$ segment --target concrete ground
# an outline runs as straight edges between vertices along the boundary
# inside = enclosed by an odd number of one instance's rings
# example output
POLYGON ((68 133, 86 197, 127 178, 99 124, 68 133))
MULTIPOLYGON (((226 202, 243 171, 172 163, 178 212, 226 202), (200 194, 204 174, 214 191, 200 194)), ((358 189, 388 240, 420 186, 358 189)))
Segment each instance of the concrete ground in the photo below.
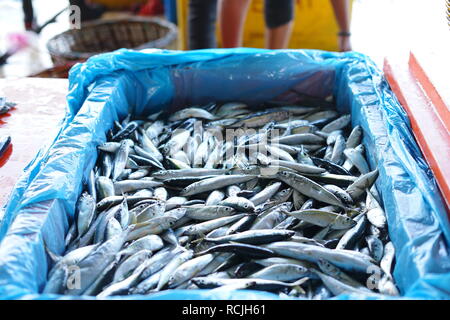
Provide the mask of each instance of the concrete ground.
MULTIPOLYGON (((352 41, 354 50, 368 55, 381 67, 385 56, 413 48, 431 48, 444 43, 450 44, 450 28, 447 24, 445 6, 445 0, 354 0, 352 16, 352 41)), ((31 36, 33 45, 27 49, 10 58, 7 65, 0 67, 0 77, 14 78, 27 76, 51 67, 52 62, 45 45, 51 37, 69 28, 67 12, 59 17, 57 23, 48 26, 39 37, 31 36)), ((8 33, 23 31, 21 0, 0 0, 0 52, 4 52, 7 42, 6 38, 8 33)), ((68 0, 52 1, 49 7, 49 0, 33 0, 38 21, 41 24, 67 5, 68 0)))

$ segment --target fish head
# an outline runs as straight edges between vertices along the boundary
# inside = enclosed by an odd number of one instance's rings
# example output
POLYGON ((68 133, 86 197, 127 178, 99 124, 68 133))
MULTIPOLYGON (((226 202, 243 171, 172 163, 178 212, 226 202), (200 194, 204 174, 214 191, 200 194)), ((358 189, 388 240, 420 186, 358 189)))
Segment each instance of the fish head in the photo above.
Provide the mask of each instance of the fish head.
POLYGON ((273 197, 274 200, 282 201, 286 201, 289 197, 292 192, 293 194, 293 189, 289 188, 279 191, 277 194, 276 193, 273 197))
POLYGON ((218 212, 230 215, 234 213, 235 211, 236 210, 231 207, 225 206, 218 206, 217 209, 218 212))
POLYGON ((255 211, 253 210, 255 210, 255 206, 249 201, 243 201, 242 206, 245 210, 255 211))
POLYGON ((153 176, 159 178, 164 178, 168 176, 169 174, 169 172, 165 170, 160 170, 153 173, 152 177, 153 176))
POLYGON ((183 196, 184 196, 188 195, 192 188, 190 184, 189 186, 187 186, 180 191, 180 195, 183 196))
POLYGON ((174 122, 174 121, 178 121, 182 119, 184 114, 185 114, 184 110, 179 110, 181 111, 178 111, 174 114, 171 116, 170 116, 168 120, 174 122))
POLYGON ((127 149, 135 146, 135 144, 133 140, 129 139, 125 139, 120 142, 120 147, 126 148, 127 149))
POLYGON ((160 147, 162 153, 166 155, 170 154, 171 149, 171 145, 168 143, 160 147))
POLYGON ((365 148, 363 144, 359 144, 358 146, 354 148, 354 150, 362 154, 365 152, 365 148))
POLYGON ((137 206, 134 208, 132 209, 136 209, 137 212, 141 212, 145 209, 149 207, 150 207, 151 204, 147 203, 142 203, 144 204, 141 204, 137 206))
POLYGON ((287 171, 280 171, 276 173, 276 177, 281 179, 286 178, 288 178, 290 175, 291 174, 287 171))
POLYGON ((329 273, 333 271, 335 269, 333 265, 328 261, 320 257, 317 263, 320 269, 325 273, 329 273))
POLYGON ((170 214, 170 216, 175 217, 178 219, 181 219, 186 213, 187 209, 185 208, 176 208, 178 209, 174 209, 168 212, 166 212, 166 214, 170 214))
POLYGON ((292 230, 286 230, 286 237, 289 238, 293 237, 296 233, 296 231, 292 230))
POLYGON ((253 165, 241 165, 237 164, 231 170, 233 174, 237 174, 254 175, 258 175, 260 170, 259 166, 253 165))
POLYGON ((179 234, 179 237, 187 236, 192 233, 195 229, 194 226, 190 226, 187 228, 179 234))
POLYGON ((170 216, 169 218, 168 216, 164 223, 167 228, 169 228, 173 227, 178 220, 178 218, 176 217, 170 216))
POLYGON ((291 172, 284 170, 278 170, 274 176, 277 179, 281 181, 286 183, 291 180, 292 180, 293 177, 292 172, 291 172))
POLYGON ((347 216, 342 216, 340 219, 336 219, 335 223, 335 227, 345 229, 349 229, 353 227, 358 223, 351 218, 347 216))

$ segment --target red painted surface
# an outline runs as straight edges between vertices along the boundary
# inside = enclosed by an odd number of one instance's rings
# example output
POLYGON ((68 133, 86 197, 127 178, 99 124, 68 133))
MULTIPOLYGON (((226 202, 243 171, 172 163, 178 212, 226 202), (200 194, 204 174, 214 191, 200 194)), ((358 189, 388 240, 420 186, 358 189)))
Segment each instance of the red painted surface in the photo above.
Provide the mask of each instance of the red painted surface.
POLYGON ((441 88, 447 92, 439 92, 437 87, 440 83, 438 78, 433 78, 433 71, 427 69, 427 61, 423 54, 411 52, 409 62, 410 69, 415 78, 417 79, 428 97, 432 102, 439 117, 448 131, 450 131, 450 100, 446 101, 444 99, 444 95, 450 91, 450 81, 448 80, 450 68, 445 69, 446 64, 441 65, 442 72, 446 73, 447 80, 444 87, 441 88))
MULTIPOLYGON (((447 125, 449 124, 447 116, 448 109, 442 97, 431 82, 427 72, 417 61, 414 57, 405 56, 390 57, 385 60, 384 69, 386 77, 391 87, 402 105, 405 109, 410 119, 413 132, 424 155, 433 172, 438 184, 443 198, 447 206, 447 212, 450 218, 450 137, 447 125)), ((439 64, 439 60, 433 63, 439 64)))
POLYGON ((68 83, 66 79, 53 79, 26 78, 15 80, 0 80, 0 92, 5 95, 8 101, 17 103, 17 106, 5 115, 0 115, 0 136, 11 135, 11 145, 0 160, 0 207, 5 204, 17 180, 21 175, 25 166, 35 157, 42 146, 55 136, 65 112, 66 98, 68 83))

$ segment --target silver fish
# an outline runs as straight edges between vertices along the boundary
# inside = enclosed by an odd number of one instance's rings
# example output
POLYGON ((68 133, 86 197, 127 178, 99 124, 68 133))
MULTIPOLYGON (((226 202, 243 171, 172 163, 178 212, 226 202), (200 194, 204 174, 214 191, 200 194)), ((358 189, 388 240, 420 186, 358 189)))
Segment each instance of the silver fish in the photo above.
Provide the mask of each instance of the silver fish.
POLYGON ((117 268, 114 274, 113 280, 112 281, 113 283, 122 281, 134 271, 141 264, 152 256, 152 250, 143 249, 135 253, 129 257, 124 260, 117 268))
POLYGON ((113 177, 112 175, 113 180, 117 180, 117 179, 122 173, 126 166, 127 161, 130 150, 131 143, 126 139, 127 140, 122 140, 118 149, 115 155, 114 162, 113 177))
POLYGON ((197 274, 201 271, 210 263, 211 263, 214 258, 214 254, 207 254, 192 259, 182 264, 176 269, 172 275, 169 280, 169 287, 175 287, 193 278, 197 274))
POLYGON ((306 276, 308 271, 307 269, 302 266, 295 264, 276 264, 265 268, 257 272, 250 275, 249 278, 263 279, 267 280, 284 281, 295 281, 306 276))
POLYGON ((181 196, 190 196, 216 189, 222 188, 226 186, 249 181, 256 177, 252 175, 229 175, 227 176, 223 176, 210 178, 199 181, 192 184, 184 188, 180 193, 181 196))
POLYGON ((80 282, 80 286, 67 287, 64 293, 67 294, 78 295, 84 292, 95 280, 101 273, 114 259, 116 254, 120 249, 125 241, 131 229, 127 229, 115 237, 105 242, 96 248, 86 257, 77 264, 80 282))
POLYGON ((374 185, 379 174, 378 169, 370 172, 364 149, 362 126, 357 126, 350 131, 351 116, 329 109, 336 99, 331 95, 323 99, 307 98, 317 106, 297 106, 275 101, 249 106, 241 102, 195 106, 174 112, 163 110, 144 117, 127 114, 125 118, 114 121, 106 142, 96 147, 99 153, 96 165, 90 172, 77 203, 74 220, 65 237, 66 255, 61 257, 47 250, 55 265, 49 272, 45 293, 88 295, 104 298, 115 295, 150 294, 164 290, 210 289, 220 295, 236 290, 262 290, 272 292, 284 298, 327 299, 343 293, 379 298, 380 294, 396 296, 399 292, 391 273, 395 254, 388 232, 386 216, 381 206, 382 201, 374 185), (372 283, 379 294, 364 287, 362 282, 372 280, 373 271, 381 276, 380 281, 372 283), (72 265, 81 267, 82 285, 73 290, 71 283, 78 275, 72 265))
POLYGON ((332 193, 325 189, 321 186, 315 182, 305 177, 291 172, 286 171, 282 171, 277 174, 277 178, 289 185, 301 193, 305 195, 320 201, 341 207, 344 207, 343 203, 332 193))
POLYGON ((94 198, 90 195, 88 193, 84 192, 79 199, 77 205, 77 229, 80 236, 84 234, 88 229, 92 222, 94 218, 96 210, 96 206, 94 198))

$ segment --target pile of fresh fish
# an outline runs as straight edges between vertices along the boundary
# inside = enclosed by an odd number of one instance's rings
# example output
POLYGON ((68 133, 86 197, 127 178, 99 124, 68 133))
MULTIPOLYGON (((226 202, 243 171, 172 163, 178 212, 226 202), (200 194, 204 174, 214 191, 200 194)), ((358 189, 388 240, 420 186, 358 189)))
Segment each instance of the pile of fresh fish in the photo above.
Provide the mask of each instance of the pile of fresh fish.
POLYGON ((322 107, 265 105, 251 109, 243 103, 227 103, 188 108, 172 113, 155 113, 144 119, 132 119, 130 115, 120 123, 116 121, 108 134, 108 142, 98 146, 99 156, 76 206, 75 220, 66 236, 66 251, 64 256, 57 256, 47 250, 55 263, 49 273, 45 293, 105 297, 115 295, 140 294, 146 295, 168 289, 262 290, 278 294, 282 297, 300 297, 308 299, 326 299, 341 294, 384 295, 399 295, 392 276, 394 248, 388 237, 386 218, 374 183, 378 176, 378 168, 370 172, 362 142, 363 132, 359 125, 352 129, 350 114, 340 115, 334 110, 322 107))

